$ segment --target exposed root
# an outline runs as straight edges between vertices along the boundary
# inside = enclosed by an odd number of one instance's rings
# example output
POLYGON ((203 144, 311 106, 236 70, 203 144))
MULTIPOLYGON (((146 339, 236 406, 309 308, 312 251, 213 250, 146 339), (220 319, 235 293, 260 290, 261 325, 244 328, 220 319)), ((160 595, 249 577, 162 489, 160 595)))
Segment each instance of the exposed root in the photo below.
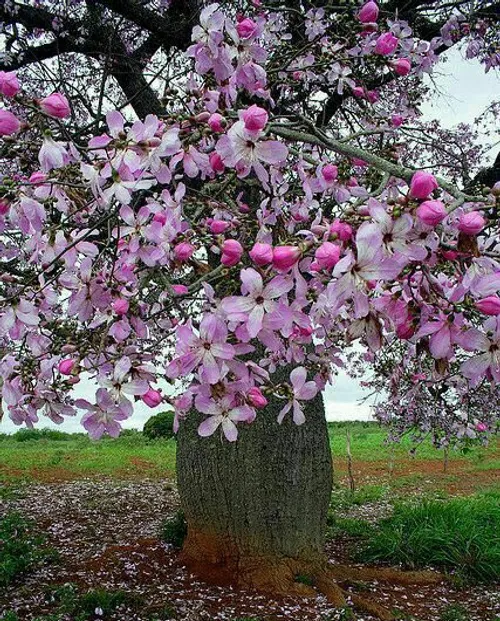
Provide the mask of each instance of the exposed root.
POLYGON ((330 571, 333 578, 337 581, 345 582, 362 581, 371 581, 375 580, 385 582, 389 582, 400 585, 430 585, 443 582, 445 578, 442 574, 429 571, 403 571, 391 568, 375 567, 354 567, 343 565, 332 565, 330 571))
POLYGON ((369 599, 360 596, 356 594, 350 593, 349 595, 355 608, 359 611, 368 613, 383 621, 395 621, 396 617, 386 608, 369 599))
POLYGON ((275 595, 307 597, 316 597, 319 592, 325 595, 329 602, 337 608, 344 608, 350 598, 356 610, 375 616, 382 621, 394 621, 395 617, 388 609, 368 598, 345 590, 342 585, 365 581, 385 581, 396 584, 409 585, 435 584, 444 580, 442 575, 427 571, 417 572, 404 572, 389 568, 361 567, 361 568, 342 565, 330 565, 321 554, 313 554, 308 558, 290 558, 286 557, 242 555, 236 546, 230 546, 226 540, 222 547, 219 539, 208 534, 190 531, 180 558, 195 573, 210 583, 231 584, 245 588, 252 588, 275 595))

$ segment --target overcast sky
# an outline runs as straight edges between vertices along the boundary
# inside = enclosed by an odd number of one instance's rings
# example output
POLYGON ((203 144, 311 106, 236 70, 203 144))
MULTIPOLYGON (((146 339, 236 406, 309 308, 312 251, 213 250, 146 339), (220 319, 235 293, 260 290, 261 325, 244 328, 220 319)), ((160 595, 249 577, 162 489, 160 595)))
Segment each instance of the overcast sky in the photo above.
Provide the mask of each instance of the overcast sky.
MULTIPOLYGON (((498 98, 500 91, 500 75, 492 71, 485 75, 483 68, 475 61, 462 60, 460 52, 454 51, 448 55, 449 62, 440 64, 439 76, 435 79, 441 94, 421 107, 424 117, 429 120, 437 118, 447 127, 451 127, 461 122, 470 123, 484 111, 491 102, 498 98)), ((366 420, 370 418, 370 404, 360 404, 359 400, 363 397, 363 391, 357 382, 341 374, 337 378, 334 386, 327 389, 325 393, 325 403, 328 420, 366 420)), ((140 402, 136 406, 134 416, 129 421, 125 421, 124 427, 142 428, 144 423, 152 414, 161 409, 152 410, 140 402)), ((75 392, 75 396, 91 399, 93 392, 92 386, 83 382, 75 392)), ((68 431, 81 431, 77 416, 75 419, 68 420, 58 428, 68 431)), ((8 433, 18 429, 5 416, 0 425, 0 432, 8 433)), ((57 427, 46 418, 39 425, 57 427)), ((495 151, 491 151, 494 160, 495 151)))

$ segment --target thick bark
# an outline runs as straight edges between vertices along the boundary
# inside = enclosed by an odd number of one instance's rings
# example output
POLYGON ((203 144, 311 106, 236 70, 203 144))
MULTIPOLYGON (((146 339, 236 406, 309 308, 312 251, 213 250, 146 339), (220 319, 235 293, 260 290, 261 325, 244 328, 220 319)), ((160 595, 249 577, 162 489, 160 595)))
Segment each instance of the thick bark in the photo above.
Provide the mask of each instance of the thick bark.
POLYGON ((307 422, 299 428, 289 418, 279 425, 276 419, 283 402, 272 402, 258 414, 256 421, 250 425, 239 424, 239 441, 231 444, 217 434, 210 438, 201 438, 195 433, 202 416, 194 412, 180 428, 177 456, 178 482, 182 506, 188 522, 188 533, 182 557, 191 569, 207 580, 281 592, 304 592, 308 587, 295 581, 297 576, 312 573, 322 563, 325 527, 332 482, 332 464, 322 397, 318 396, 305 406, 307 422))

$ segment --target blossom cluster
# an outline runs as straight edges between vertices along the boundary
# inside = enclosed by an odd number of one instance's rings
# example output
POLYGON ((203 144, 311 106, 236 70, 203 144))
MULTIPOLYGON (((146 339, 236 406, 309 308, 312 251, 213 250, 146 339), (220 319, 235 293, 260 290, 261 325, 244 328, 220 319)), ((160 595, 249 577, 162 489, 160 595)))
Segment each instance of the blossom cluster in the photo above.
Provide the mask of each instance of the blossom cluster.
MULTIPOLYGON (((34 425, 42 414, 58 423, 84 409, 82 423, 92 437, 118 434, 121 422, 132 415, 134 400, 155 407, 167 402, 176 409, 177 423, 194 409, 206 415, 198 430, 202 437, 221 429, 228 441, 237 440, 239 424, 249 424, 263 414, 270 399, 282 400, 278 421, 290 416, 297 425, 307 423, 304 408, 346 363, 346 351, 354 341, 366 346, 365 362, 377 365, 396 344, 403 344, 406 358, 421 361, 414 375, 413 411, 447 409, 435 386, 445 386, 464 403, 470 391, 497 398, 500 379, 500 244, 498 236, 499 185, 476 197, 424 170, 412 170, 371 149, 370 134, 393 136, 399 125, 393 118, 410 114, 404 101, 380 126, 366 124, 367 148, 359 148, 324 131, 311 130, 311 121, 275 101, 290 89, 289 75, 312 93, 324 83, 374 105, 379 95, 363 87, 356 76, 361 64, 371 64, 402 77, 431 70, 441 38, 423 46, 404 21, 381 23, 376 2, 367 2, 356 15, 357 32, 352 46, 329 39, 330 24, 322 8, 304 15, 305 32, 312 48, 277 69, 270 50, 281 15, 261 11, 234 19, 213 3, 203 10, 186 57, 193 60, 198 80, 176 114, 130 121, 118 110, 108 110, 103 134, 70 140, 63 124, 71 114, 71 103, 59 92, 37 100, 24 96, 15 73, 0 74, 0 135, 12 159, 24 149, 31 168, 4 175, 0 189, 0 223, 3 273, 0 277, 0 371, 4 410, 16 424, 34 425), (93 378, 99 386, 94 400, 72 399, 72 388, 84 378, 93 378), (330 67, 319 72, 311 50, 318 46, 330 67), (433 404, 419 400, 425 388, 437 395, 433 404), (165 377, 173 388, 168 393, 159 387, 165 377), (28 158, 35 143, 36 158, 28 158)), ((457 410, 447 428, 457 435, 494 427, 494 418, 475 409, 470 417, 457 410)), ((395 417, 401 395, 394 390, 395 417)))

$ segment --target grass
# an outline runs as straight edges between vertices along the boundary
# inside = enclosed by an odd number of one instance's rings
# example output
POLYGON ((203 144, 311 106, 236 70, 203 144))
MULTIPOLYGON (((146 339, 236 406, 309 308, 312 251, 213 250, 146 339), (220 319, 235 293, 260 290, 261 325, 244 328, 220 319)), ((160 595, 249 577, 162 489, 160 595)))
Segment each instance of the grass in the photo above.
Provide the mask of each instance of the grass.
POLYGON ((6 587, 19 577, 41 562, 54 559, 54 551, 45 546, 45 538, 36 531, 34 523, 26 519, 17 513, 10 513, 0 519, 0 587, 6 587))
MULTIPOLYGON (((127 431, 117 439, 105 438, 95 443, 83 434, 69 434, 55 430, 21 430, 10 436, 0 433, 0 482, 13 482, 37 480, 47 481, 68 480, 85 477, 109 476, 115 478, 152 477, 175 478, 175 439, 148 440, 138 431, 127 431)), ((406 439, 400 444, 390 447, 385 444, 386 432, 374 423, 359 423, 349 423, 354 466, 360 462, 377 462, 387 464, 392 456, 396 462, 408 457, 411 446, 410 440, 406 439)), ((464 459, 471 470, 478 472, 491 469, 499 464, 499 442, 494 441, 489 448, 478 448, 465 456, 457 451, 450 451, 450 472, 454 460, 464 459)), ((330 442, 337 470, 345 469, 346 446, 345 437, 345 423, 329 423, 330 442)), ((424 442, 418 449, 413 462, 418 463, 418 459, 437 460, 443 459, 443 451, 437 450, 428 442, 424 442)))
POLYGON ((359 559, 368 562, 385 562, 393 564, 401 564, 406 568, 434 567, 442 570, 455 572, 460 578, 472 582, 491 582, 500 580, 500 492, 491 492, 465 498, 455 498, 443 500, 421 498, 414 502, 397 502, 392 516, 381 521, 375 531, 368 531, 368 538, 366 544, 359 554, 359 559))

